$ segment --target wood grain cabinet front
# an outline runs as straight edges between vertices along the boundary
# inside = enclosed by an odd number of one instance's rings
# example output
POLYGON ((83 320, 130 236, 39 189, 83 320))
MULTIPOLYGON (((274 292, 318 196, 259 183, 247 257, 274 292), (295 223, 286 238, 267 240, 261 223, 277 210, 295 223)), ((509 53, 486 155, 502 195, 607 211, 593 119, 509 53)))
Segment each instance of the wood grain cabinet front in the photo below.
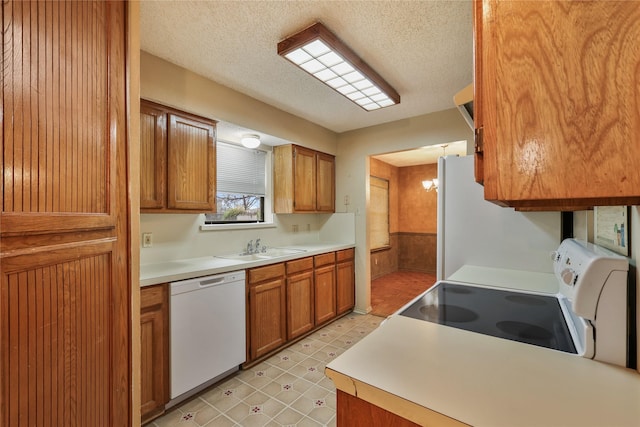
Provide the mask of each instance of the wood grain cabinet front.
POLYGON ((131 245, 137 214, 130 212, 131 197, 139 197, 129 175, 131 154, 139 148, 129 135, 137 116, 130 124, 128 95, 138 77, 134 60, 137 54, 127 49, 129 36, 137 39, 137 29, 128 34, 128 4, 118 1, 2 1, 2 59, 0 163, 2 167, 0 222, 0 426, 125 426, 138 424, 136 386, 132 372, 134 361, 132 326, 132 286, 136 286, 131 245))
POLYGON ((141 419, 143 423, 163 413, 165 406, 169 401, 169 313, 168 284, 161 284, 142 288, 140 292, 140 299, 141 313, 140 317, 141 329, 141 419))
POLYGON ((213 212, 215 208, 215 191, 216 169, 215 155, 216 121, 196 116, 145 100, 141 100, 141 136, 140 140, 141 150, 141 183, 140 187, 141 201, 141 211, 149 213, 154 212, 213 212))
POLYGON ((274 146, 274 209, 276 213, 335 212, 335 160, 334 156, 296 145, 274 146))
POLYGON ((638 81, 640 66, 640 48, 630 40, 640 40, 640 8, 636 2, 618 1, 524 1, 474 0, 475 80, 474 98, 477 156, 477 180, 484 183, 485 198, 499 204, 524 209, 569 209, 602 205, 640 205, 640 174, 636 171, 640 160, 640 125, 638 81))
POLYGON ((314 283, 313 260, 312 256, 306 258, 290 261, 286 263, 287 277, 286 281, 287 315, 287 339, 290 340, 302 335, 314 328, 314 283))
POLYGON ((247 363, 260 357, 285 344, 287 340, 286 327, 286 295, 285 266, 283 262, 262 267, 253 268, 248 270, 247 296, 247 323, 248 327, 247 336, 247 363))
POLYGON ((345 313, 353 309, 355 305, 355 277, 354 254, 354 248, 343 250, 336 252, 336 309, 337 315, 345 313))
POLYGON ((316 326, 324 323, 336 317, 336 282, 335 259, 335 252, 325 254, 314 256, 314 289, 315 299, 314 303, 315 321, 316 326))
POLYGON ((347 249, 254 268, 247 270, 247 361, 243 366, 250 366, 262 359, 317 329, 353 309, 355 289, 354 262, 354 249, 347 249))

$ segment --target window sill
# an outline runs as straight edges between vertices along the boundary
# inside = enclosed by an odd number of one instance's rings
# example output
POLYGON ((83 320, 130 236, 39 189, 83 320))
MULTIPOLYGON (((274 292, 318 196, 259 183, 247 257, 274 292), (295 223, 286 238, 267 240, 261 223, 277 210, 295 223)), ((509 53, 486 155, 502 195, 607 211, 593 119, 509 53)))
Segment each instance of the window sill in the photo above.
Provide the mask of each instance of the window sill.
POLYGON ((277 227, 275 223, 268 223, 265 222, 261 223, 254 223, 232 224, 211 224, 201 225, 200 228, 201 231, 216 231, 237 230, 258 229, 275 228, 277 227))

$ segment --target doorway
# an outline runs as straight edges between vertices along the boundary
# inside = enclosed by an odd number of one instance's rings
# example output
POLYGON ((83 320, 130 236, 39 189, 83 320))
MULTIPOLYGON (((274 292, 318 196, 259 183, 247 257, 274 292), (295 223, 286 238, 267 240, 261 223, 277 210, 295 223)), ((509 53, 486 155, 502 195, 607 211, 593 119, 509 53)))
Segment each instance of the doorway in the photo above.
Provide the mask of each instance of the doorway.
POLYGON ((371 282, 371 300, 372 314, 387 316, 393 313, 434 284, 436 280, 437 246, 437 195, 436 186, 426 189, 422 182, 437 179, 437 161, 440 156, 453 154, 466 155, 467 147, 466 140, 453 143, 430 146, 412 150, 374 155, 369 157, 370 183, 369 230, 371 282), (388 197, 373 196, 380 193, 380 180, 388 182, 388 197), (387 230, 388 236, 380 236, 381 231, 387 230), (386 202, 388 206, 379 206, 386 202))

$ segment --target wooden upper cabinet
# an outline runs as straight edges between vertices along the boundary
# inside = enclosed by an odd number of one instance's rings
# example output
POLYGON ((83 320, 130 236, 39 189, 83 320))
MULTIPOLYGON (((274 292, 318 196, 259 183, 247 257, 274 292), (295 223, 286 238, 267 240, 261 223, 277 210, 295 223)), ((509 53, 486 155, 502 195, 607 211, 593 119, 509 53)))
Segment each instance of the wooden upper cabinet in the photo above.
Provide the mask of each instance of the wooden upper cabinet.
POLYGON ((322 212, 335 212, 335 160, 334 156, 322 153, 317 153, 316 158, 317 179, 316 186, 316 210, 322 212))
POLYGON ((274 212, 282 213, 335 212, 335 158, 331 155, 295 145, 274 146, 274 212))
POLYGON ((317 186, 316 177, 317 173, 316 156, 316 152, 312 150, 301 147, 295 147, 293 153, 293 177, 294 199, 294 210, 300 212, 307 211, 312 212, 316 210, 316 190, 317 186))
POLYGON ((215 151, 216 131, 216 122, 168 107, 142 100, 141 109, 141 212, 211 212, 215 210, 216 155, 215 151))
POLYGON ((485 184, 485 199, 522 209, 555 209, 610 205, 640 204, 640 174, 636 171, 640 160, 640 124, 638 83, 640 66, 640 50, 634 40, 640 40, 640 9, 636 2, 512 1, 476 0, 474 4, 475 42, 475 125, 482 141, 477 179, 485 184))
POLYGON ((140 208, 164 208, 166 197, 166 162, 167 158, 166 113, 162 110, 148 103, 142 103, 140 109, 140 129, 141 133, 140 142, 140 169, 141 173, 140 196, 140 208))
POLYGON ((215 208, 215 184, 216 174, 215 151, 215 126, 209 123, 191 119, 175 114, 169 114, 170 120, 168 143, 168 184, 169 188, 168 201, 168 208, 183 209, 194 209, 212 212, 215 208))

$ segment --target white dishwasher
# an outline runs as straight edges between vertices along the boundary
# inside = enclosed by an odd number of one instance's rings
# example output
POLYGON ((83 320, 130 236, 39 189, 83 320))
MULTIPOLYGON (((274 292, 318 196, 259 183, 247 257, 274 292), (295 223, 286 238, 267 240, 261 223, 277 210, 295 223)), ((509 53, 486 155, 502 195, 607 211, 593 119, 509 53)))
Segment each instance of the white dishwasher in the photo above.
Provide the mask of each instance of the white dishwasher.
POLYGON ((171 365, 171 401, 168 406, 175 404, 237 369, 246 360, 245 297, 245 270, 171 283, 170 315, 171 365))

